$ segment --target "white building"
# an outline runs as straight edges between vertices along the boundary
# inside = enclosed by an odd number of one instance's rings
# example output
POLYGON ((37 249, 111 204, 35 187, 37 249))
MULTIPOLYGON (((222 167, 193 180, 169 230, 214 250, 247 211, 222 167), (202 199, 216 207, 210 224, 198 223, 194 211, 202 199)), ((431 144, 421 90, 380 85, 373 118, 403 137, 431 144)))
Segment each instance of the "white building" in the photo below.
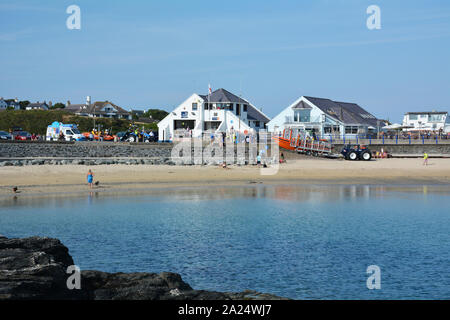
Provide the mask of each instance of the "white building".
POLYGON ((42 103, 40 103, 39 101, 35 103, 31 103, 26 106, 26 110, 49 110, 49 106, 48 105, 45 101, 42 103))
POLYGON ((270 119, 260 110, 246 100, 239 97, 224 89, 219 89, 208 95, 193 94, 158 123, 159 137, 159 141, 171 141, 183 135, 183 132, 192 132, 192 137, 200 137, 205 131, 212 131, 216 133, 223 132, 239 132, 245 134, 255 132, 265 128, 270 119))
POLYGON ((98 101, 91 104, 91 97, 87 95, 86 103, 82 104, 72 104, 68 100, 64 110, 68 111, 80 116, 83 116, 99 118, 111 118, 118 119, 131 120, 132 116, 131 113, 109 101, 98 101))
POLYGON ((341 137, 344 135, 349 138, 359 135, 376 134, 385 124, 383 121, 378 119, 355 103, 339 102, 328 99, 302 96, 272 119, 267 125, 268 131, 276 133, 282 133, 284 129, 296 129, 307 135, 321 137, 330 137, 328 136, 341 137))
POLYGON ((447 112, 430 111, 432 112, 409 112, 404 115, 403 122, 403 126, 412 126, 403 130, 407 131, 412 131, 416 130, 425 131, 437 131, 441 130, 446 132, 450 132, 450 119, 447 112))

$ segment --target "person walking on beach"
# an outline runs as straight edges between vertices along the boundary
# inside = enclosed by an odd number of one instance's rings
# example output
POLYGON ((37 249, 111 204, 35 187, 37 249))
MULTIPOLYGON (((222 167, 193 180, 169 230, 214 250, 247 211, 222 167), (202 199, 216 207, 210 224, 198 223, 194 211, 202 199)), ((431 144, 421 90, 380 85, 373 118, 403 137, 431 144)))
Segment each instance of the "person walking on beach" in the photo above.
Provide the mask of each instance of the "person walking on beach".
POLYGON ((93 179, 94 175, 92 171, 91 170, 90 168, 87 175, 87 181, 90 189, 92 189, 93 185, 93 179))
POLYGON ((423 165, 428 165, 428 155, 425 151, 424 156, 424 160, 423 165))

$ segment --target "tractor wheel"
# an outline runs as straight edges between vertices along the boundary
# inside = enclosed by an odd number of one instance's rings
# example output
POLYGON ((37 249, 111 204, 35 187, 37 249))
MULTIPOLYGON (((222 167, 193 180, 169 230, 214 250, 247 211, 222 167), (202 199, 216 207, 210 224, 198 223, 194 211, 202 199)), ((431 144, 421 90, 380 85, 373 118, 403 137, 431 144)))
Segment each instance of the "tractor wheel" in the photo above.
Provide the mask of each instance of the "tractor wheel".
POLYGON ((356 160, 357 158, 357 154, 355 152, 351 152, 348 157, 349 157, 350 160, 356 160))
POLYGON ((371 156, 372 157, 370 152, 364 152, 361 156, 361 158, 366 161, 367 161, 371 160, 371 156))

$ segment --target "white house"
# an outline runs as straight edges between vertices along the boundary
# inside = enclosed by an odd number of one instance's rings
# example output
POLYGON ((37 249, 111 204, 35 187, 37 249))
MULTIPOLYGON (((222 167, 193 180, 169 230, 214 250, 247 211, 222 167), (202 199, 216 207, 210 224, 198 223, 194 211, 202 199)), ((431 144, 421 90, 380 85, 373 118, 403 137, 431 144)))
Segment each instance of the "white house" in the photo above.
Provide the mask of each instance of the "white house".
POLYGON ((98 101, 91 104, 91 97, 87 95, 86 103, 82 104, 71 104, 69 100, 64 110, 71 112, 77 115, 84 116, 99 118, 109 118, 131 120, 132 118, 131 113, 109 101, 98 101))
POLYGON ((442 130, 446 132, 450 132, 450 117, 448 116, 448 112, 431 111, 429 112, 408 112, 404 115, 403 122, 403 126, 409 126, 412 128, 404 128, 405 131, 421 130, 430 131, 437 131, 442 130))
POLYGON ((201 137, 204 132, 211 131, 216 133, 233 131, 245 134, 255 132, 265 128, 270 119, 260 110, 244 99, 235 95, 227 90, 221 88, 208 95, 193 94, 158 123, 159 137, 159 141, 171 141, 182 135, 186 132, 192 132, 192 137, 201 137))
POLYGON ((339 102, 328 99, 302 96, 272 119, 267 125, 268 131, 276 133, 282 133, 284 129, 297 129, 298 131, 310 136, 331 137, 329 136, 340 137, 344 136, 351 138, 357 135, 376 134, 385 124, 383 121, 378 119, 355 103, 339 102))
POLYGON ((44 101, 45 102, 41 103, 39 101, 35 103, 31 103, 26 106, 26 110, 48 110, 49 108, 48 104, 44 101))

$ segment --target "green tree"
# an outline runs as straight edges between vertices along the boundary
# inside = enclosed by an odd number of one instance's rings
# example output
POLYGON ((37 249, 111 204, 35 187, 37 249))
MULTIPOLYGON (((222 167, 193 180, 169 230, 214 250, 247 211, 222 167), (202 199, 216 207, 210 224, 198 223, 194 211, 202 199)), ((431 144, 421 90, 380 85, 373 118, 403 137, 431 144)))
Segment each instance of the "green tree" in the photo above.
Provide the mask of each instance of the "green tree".
POLYGON ((56 103, 49 109, 64 109, 65 107, 65 105, 63 103, 59 102, 57 103, 56 103))
POLYGON ((21 110, 25 110, 26 108, 30 103, 30 101, 26 100, 24 101, 19 101, 20 108, 21 110))
POLYGON ((148 111, 144 113, 144 117, 150 117, 155 120, 160 121, 164 118, 169 114, 167 111, 159 109, 149 109, 148 111))

